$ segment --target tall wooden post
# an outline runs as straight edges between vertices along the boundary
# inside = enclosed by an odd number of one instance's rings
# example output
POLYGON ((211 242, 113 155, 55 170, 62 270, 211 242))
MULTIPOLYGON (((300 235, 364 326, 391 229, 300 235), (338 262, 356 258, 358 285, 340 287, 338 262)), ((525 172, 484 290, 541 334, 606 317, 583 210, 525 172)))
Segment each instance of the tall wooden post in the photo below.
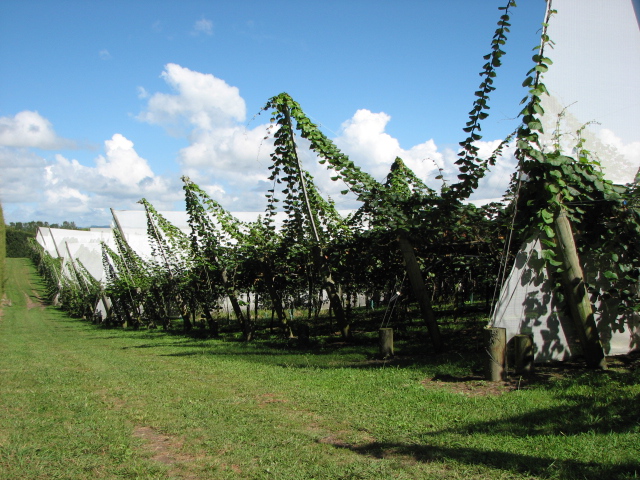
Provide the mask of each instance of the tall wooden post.
POLYGON ((292 338, 294 337, 292 329, 287 319, 283 308, 282 303, 274 284, 274 276, 268 258, 263 258, 260 263, 263 274, 264 281, 272 303, 273 310, 272 312, 277 314, 278 318, 283 329, 285 338, 292 338))
POLYGON ((570 221, 562 209, 555 219, 555 229, 557 240, 556 252, 563 264, 562 281, 565 293, 571 312, 571 316, 578 334, 587 365, 592 368, 607 369, 606 360, 597 329, 590 300, 589 300, 585 284, 583 271, 579 260, 570 221))
POLYGON ((407 238, 402 234, 398 236, 397 240, 405 262, 406 271, 411 285, 412 291, 418 302, 422 316, 427 326, 435 351, 439 352, 443 349, 443 344, 438 325, 429 299, 429 295, 426 289, 421 271, 415 255, 413 247, 407 238))
MULTIPOLYGON (((126 316, 128 320, 125 321, 124 327, 132 326, 137 329, 139 325, 142 314, 141 304, 138 304, 129 290, 129 295, 131 299, 133 306, 136 310, 137 315, 135 319, 131 319, 131 312, 125 311, 126 316)), ((133 251, 126 238, 124 231, 116 214, 114 209, 110 208, 111 213, 125 248, 131 254, 133 251)), ((123 262, 130 281, 133 285, 133 278, 126 259, 123 262)), ((124 251, 119 253, 123 255, 124 251)))
MULTIPOLYGON (((292 153, 295 158, 297 171, 299 175, 301 190, 303 194, 303 198, 312 232, 313 237, 316 244, 313 249, 315 263, 318 270, 323 276, 325 289, 329 298, 330 304, 335 313, 337 322, 343 338, 347 339, 351 337, 350 327, 350 323, 344 312, 341 296, 339 294, 338 289, 332 277, 332 273, 327 261, 322 250, 320 239, 315 222, 313 213, 308 196, 306 183, 301 163, 297 153, 295 143, 292 136, 293 149, 292 153)), ((289 131, 293 134, 294 129, 291 120, 290 112, 288 106, 283 106, 283 112, 289 131)))

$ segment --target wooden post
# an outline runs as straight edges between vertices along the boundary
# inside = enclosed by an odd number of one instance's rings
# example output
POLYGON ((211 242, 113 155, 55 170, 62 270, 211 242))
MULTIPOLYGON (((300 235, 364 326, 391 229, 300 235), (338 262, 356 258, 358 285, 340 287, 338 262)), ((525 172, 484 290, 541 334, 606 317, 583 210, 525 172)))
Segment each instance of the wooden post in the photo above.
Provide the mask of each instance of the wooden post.
POLYGON ((298 342, 300 346, 307 346, 309 345, 310 333, 310 327, 308 323, 300 323, 298 326, 298 342))
POLYGON ((587 365, 592 368, 606 369, 607 367, 605 355, 599 337, 591 304, 588 296, 583 273, 576 247, 570 222, 564 210, 555 218, 555 230, 557 238, 557 245, 556 252, 563 264, 562 281, 565 293, 573 321, 578 334, 587 365))
POLYGON ((379 348, 380 354, 382 359, 386 359, 390 358, 394 356, 393 330, 392 328, 379 328, 379 348))
POLYGON ((533 341, 530 335, 522 334, 514 336, 515 366, 515 372, 518 374, 527 374, 532 373, 534 365, 534 348, 533 341))
POLYGON ((274 284, 274 276, 269 261, 264 257, 260 262, 260 266, 262 270, 264 282, 270 297, 272 305, 272 313, 270 329, 272 329, 274 314, 277 314, 280 323, 283 329, 285 338, 293 338, 293 332, 291 326, 287 320, 286 315, 282 306, 282 302, 274 284))
MULTIPOLYGON (((294 142, 292 154, 295 158, 303 199, 315 244, 313 249, 315 262, 317 270, 322 273, 324 286, 328 296, 332 308, 335 313, 338 326, 344 339, 351 339, 350 322, 344 312, 341 297, 338 293, 336 284, 332 277, 332 272, 321 247, 321 243, 307 191, 307 187, 301 162, 297 153, 297 147, 294 142)), ((288 127, 292 135, 294 131, 288 106, 283 106, 283 113, 288 127)))
POLYGON ((405 267, 411 286, 414 295, 418 301, 422 316, 427 326, 435 351, 439 352, 443 349, 443 344, 439 329, 429 298, 420 268, 415 256, 413 247, 409 240, 403 235, 399 235, 397 239, 402 254, 405 262, 405 267))
POLYGON ((485 379, 494 382, 505 380, 506 376, 506 329, 497 327, 486 327, 483 332, 483 338, 486 352, 485 359, 485 379))

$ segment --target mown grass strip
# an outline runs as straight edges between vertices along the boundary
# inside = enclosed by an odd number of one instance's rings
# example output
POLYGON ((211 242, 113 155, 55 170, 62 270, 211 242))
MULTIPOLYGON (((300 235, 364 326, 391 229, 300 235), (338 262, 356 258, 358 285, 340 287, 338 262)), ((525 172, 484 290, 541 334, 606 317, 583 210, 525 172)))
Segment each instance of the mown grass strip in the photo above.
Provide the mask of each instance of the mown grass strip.
POLYGON ((427 357, 401 365, 373 361, 370 347, 306 350, 288 349, 276 343, 262 342, 246 345, 236 341, 200 340, 161 332, 101 329, 39 304, 39 282, 27 260, 9 259, 7 292, 12 306, 5 307, 0 324, 0 479, 179 478, 187 479, 262 478, 292 479, 469 478, 505 479, 544 478, 637 478, 640 425, 638 370, 622 369, 605 372, 577 371, 530 385, 527 389, 495 395, 475 395, 490 392, 480 383, 466 382, 467 390, 458 389, 455 381, 430 382, 433 377, 458 379, 471 374, 471 359, 455 354, 427 357))

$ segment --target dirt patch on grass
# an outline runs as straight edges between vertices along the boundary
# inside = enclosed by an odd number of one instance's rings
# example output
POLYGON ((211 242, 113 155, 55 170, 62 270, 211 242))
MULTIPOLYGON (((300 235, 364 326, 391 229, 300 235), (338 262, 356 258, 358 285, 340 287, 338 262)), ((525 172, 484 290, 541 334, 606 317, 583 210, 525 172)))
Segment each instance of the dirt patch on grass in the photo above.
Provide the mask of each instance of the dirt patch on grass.
POLYGON ((427 389, 434 389, 445 390, 469 396, 497 396, 516 389, 511 381, 499 382, 489 382, 478 376, 455 377, 451 375, 436 375, 435 377, 423 380, 422 383, 427 389))
MULTIPOLYGON (((512 373, 505 381, 493 382, 485 380, 483 376, 479 374, 459 377, 447 374, 439 375, 426 379, 421 382, 424 387, 430 389, 440 389, 473 397, 488 396, 499 396, 510 392, 529 389, 537 385, 542 385, 581 374, 588 370, 583 362, 577 361, 565 361, 539 365, 535 365, 533 373, 523 375, 517 375, 512 373)), ((612 371, 631 371, 640 369, 640 352, 633 352, 626 355, 620 355, 613 357, 607 357, 608 369, 612 371)))
POLYGON ((145 426, 135 426, 133 436, 142 440, 143 444, 142 448, 146 451, 152 454, 151 460, 167 465, 172 465, 178 462, 192 460, 194 458, 177 452, 182 448, 183 442, 177 439, 160 433, 151 427, 145 426))
POLYGON ((193 473, 197 462, 200 458, 180 452, 183 445, 183 440, 163 434, 153 428, 148 426, 134 426, 133 436, 143 441, 141 448, 144 451, 151 454, 151 460, 167 466, 169 469, 167 473, 171 476, 187 480, 196 480, 200 477, 197 473, 193 473))
POLYGON ((26 305, 27 309, 30 310, 36 308, 44 309, 45 305, 43 299, 38 294, 33 286, 29 280, 28 286, 29 284, 29 292, 23 291, 25 297, 26 305))
POLYGON ((446 390, 452 392, 471 397, 494 397, 518 390, 524 390, 536 382, 532 376, 526 377, 510 378, 501 382, 490 382, 484 379, 480 376, 455 377, 451 375, 437 375, 434 377, 423 380, 422 384, 425 388, 432 389, 446 390))
POLYGON ((26 302, 26 306, 28 310, 30 310, 34 308, 38 308, 43 309, 44 305, 40 299, 35 293, 32 289, 31 295, 27 294, 26 292, 24 293, 26 302), (35 296, 36 300, 33 300, 35 296))
POLYGON ((318 443, 331 445, 343 448, 359 448, 366 445, 369 445, 376 442, 376 439, 363 429, 351 430, 343 429, 345 430, 338 430, 334 431, 329 434, 318 439, 318 443))
POLYGON ((279 403, 289 403, 286 399, 281 398, 277 395, 273 393, 266 393, 258 396, 258 406, 262 407, 268 404, 279 403))

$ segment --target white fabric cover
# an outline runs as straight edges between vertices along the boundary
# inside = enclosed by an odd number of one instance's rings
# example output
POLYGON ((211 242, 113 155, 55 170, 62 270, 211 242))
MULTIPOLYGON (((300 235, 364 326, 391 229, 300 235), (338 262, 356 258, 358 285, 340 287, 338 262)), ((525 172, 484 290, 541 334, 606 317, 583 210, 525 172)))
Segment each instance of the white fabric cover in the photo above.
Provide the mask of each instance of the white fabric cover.
MULTIPOLYGON (((544 114, 542 120, 545 133, 541 139, 546 150, 553 149, 554 138, 559 134, 561 147, 566 155, 573 155, 579 129, 585 127, 581 135, 586 141, 584 148, 600 161, 606 178, 618 184, 632 183, 640 166, 640 26, 640 2, 631 0, 551 0, 551 8, 558 11, 550 20, 547 33, 555 45, 546 49, 544 55, 554 61, 542 79, 550 94, 543 97, 544 114)), ((575 338, 573 323, 558 310, 543 261, 538 256, 540 242, 535 238, 525 243, 517 257, 512 270, 503 287, 491 321, 492 326, 507 328, 507 340, 520 333, 532 334, 536 348, 535 361, 566 360, 579 352, 579 346, 570 340, 575 338)), ((596 304, 596 321, 606 355, 623 354, 640 347, 639 319, 637 315, 619 315, 615 300, 596 304)), ((603 268, 583 258, 587 282, 593 284, 607 281, 597 274, 603 268)))
MULTIPOLYGON (((549 21, 548 34, 555 45, 543 53, 554 62, 541 78, 551 96, 543 96, 544 114, 542 118, 545 135, 543 139, 547 149, 551 149, 553 134, 557 130, 558 114, 566 108, 560 127, 562 134, 562 145, 566 154, 571 155, 576 143, 576 131, 589 122, 582 135, 586 139, 585 148, 601 162, 606 178, 618 184, 632 183, 640 165, 640 47, 640 11, 636 12, 632 0, 552 0, 551 7, 558 11, 549 21)), ((640 1, 636 1, 636 8, 640 9, 640 1)))
MULTIPOLYGON (((534 361, 545 362, 555 360, 566 360, 581 353, 579 345, 575 343, 576 334, 572 321, 560 310, 552 292, 552 285, 548 277, 543 260, 538 256, 541 249, 540 241, 536 236, 524 244, 517 256, 510 274, 503 286, 491 320, 491 326, 506 328, 508 343, 515 334, 532 334, 535 347, 534 361)), ((608 355, 625 354, 640 347, 640 317, 636 314, 619 314, 616 301, 596 303, 595 317, 604 351, 608 355)), ((593 285, 607 281, 595 272, 589 272, 590 263, 586 261, 585 274, 587 282, 593 285)))

